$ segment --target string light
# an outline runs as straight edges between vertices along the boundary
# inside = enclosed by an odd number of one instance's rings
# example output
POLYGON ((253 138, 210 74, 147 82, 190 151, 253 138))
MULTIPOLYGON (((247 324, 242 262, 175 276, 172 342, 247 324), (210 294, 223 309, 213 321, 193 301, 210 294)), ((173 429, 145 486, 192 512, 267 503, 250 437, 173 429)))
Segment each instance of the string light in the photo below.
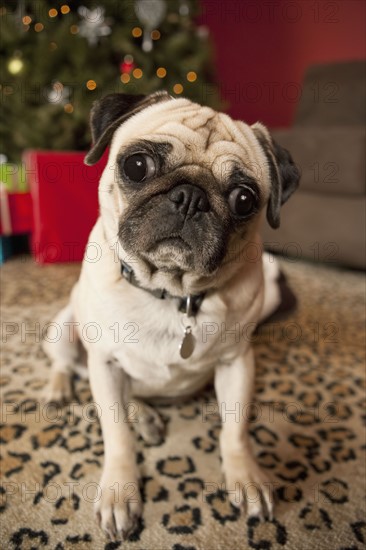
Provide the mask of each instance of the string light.
POLYGON ((93 89, 94 91, 97 86, 96 82, 93 80, 88 80, 86 84, 87 89, 92 91, 93 89))
POLYGON ((8 70, 11 74, 15 75, 20 73, 24 67, 24 63, 23 62, 19 57, 15 56, 9 61, 8 66, 8 70))
POLYGON ((36 23, 34 27, 34 29, 36 32, 40 32, 44 29, 44 25, 41 23, 36 23))
POLYGON ((50 50, 53 51, 57 49, 58 47, 57 43, 55 42, 50 42, 49 47, 50 50))
POLYGON ((23 24, 26 25, 30 25, 31 21, 32 23, 32 18, 29 16, 24 16, 22 19, 23 24))
POLYGON ((197 79, 197 74, 193 71, 189 71, 191 72, 188 72, 186 77, 189 82, 195 82, 197 79))
POLYGON ((68 103, 64 105, 64 111, 69 114, 71 114, 74 110, 73 106, 71 105, 73 104, 68 103))
POLYGON ((58 13, 57 9, 53 8, 51 8, 48 13, 49 17, 53 18, 57 16, 58 14, 58 13))
POLYGON ((143 71, 141 69, 137 68, 133 70, 133 75, 136 79, 140 79, 143 75, 143 71))
POLYGON ((130 80, 130 75, 126 73, 123 73, 120 77, 120 79, 123 84, 127 84, 130 80))
POLYGON ((132 30, 132 35, 134 38, 138 38, 142 36, 142 29, 138 27, 134 27, 132 30))
POLYGON ((164 78, 166 76, 167 72, 165 68, 161 67, 159 67, 156 72, 157 76, 160 78, 164 78))
POLYGON ((173 88, 174 93, 177 94, 181 94, 183 91, 183 86, 180 84, 175 84, 173 88))
POLYGON ((151 38, 154 40, 159 40, 161 36, 160 32, 157 30, 153 30, 151 33, 151 38))
POLYGON ((60 9, 61 13, 65 15, 66 14, 70 12, 70 8, 69 6, 65 4, 66 5, 62 5, 60 9))

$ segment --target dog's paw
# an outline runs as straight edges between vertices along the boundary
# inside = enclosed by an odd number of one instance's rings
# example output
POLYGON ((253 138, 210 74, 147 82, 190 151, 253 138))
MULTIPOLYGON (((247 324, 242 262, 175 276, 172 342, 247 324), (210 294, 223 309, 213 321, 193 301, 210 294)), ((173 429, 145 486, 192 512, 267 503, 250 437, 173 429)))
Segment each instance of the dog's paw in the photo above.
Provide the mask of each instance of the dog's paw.
POLYGON ((95 504, 95 512, 97 523, 112 541, 119 540, 125 540, 136 528, 142 512, 142 501, 140 493, 138 479, 136 475, 132 470, 129 475, 128 470, 111 471, 109 468, 108 472, 104 473, 101 480, 99 497, 95 504))
POLYGON ((132 424, 136 433, 142 437, 143 441, 149 445, 158 445, 164 440, 165 434, 165 424, 157 411, 151 406, 136 400, 137 412, 132 424))
POLYGON ((254 516, 262 519, 272 519, 274 503, 274 497, 272 484, 266 475, 257 464, 251 455, 247 455, 242 452, 237 452, 226 456, 223 464, 226 484, 226 489, 230 501, 234 506, 246 511, 247 516, 254 516))
POLYGON ((52 373, 51 378, 49 383, 45 389, 42 397, 42 401, 46 404, 53 404, 57 406, 62 406, 73 400, 73 390, 71 378, 70 374, 65 372, 57 372, 52 373))

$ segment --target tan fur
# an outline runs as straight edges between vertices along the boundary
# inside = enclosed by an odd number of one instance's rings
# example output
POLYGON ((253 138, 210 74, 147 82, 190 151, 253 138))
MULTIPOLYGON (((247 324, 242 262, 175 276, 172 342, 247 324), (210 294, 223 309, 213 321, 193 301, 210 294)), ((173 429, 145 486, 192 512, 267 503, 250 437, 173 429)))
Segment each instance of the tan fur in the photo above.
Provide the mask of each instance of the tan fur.
MULTIPOLYGON (((141 507, 127 499, 114 503, 110 486, 116 483, 138 483, 138 472, 135 462, 131 434, 125 421, 114 422, 111 407, 116 402, 122 409, 131 396, 175 398, 192 394, 214 376, 219 403, 230 409, 238 402, 244 406, 252 400, 254 368, 250 337, 261 315, 264 297, 264 284, 261 253, 255 261, 247 261, 243 252, 248 242, 261 249, 258 231, 260 216, 255 216, 243 238, 239 231, 232 234, 225 259, 216 271, 208 275, 186 272, 181 276, 155 271, 140 257, 130 258, 118 241, 118 223, 128 206, 126 198, 119 189, 116 159, 122 148, 139 138, 172 143, 173 149, 168 160, 171 172, 184 166, 192 173, 208 174, 218 188, 222 183, 224 174, 238 162, 258 181, 262 195, 263 206, 268 199, 271 185, 266 157, 252 130, 248 125, 184 99, 178 99, 152 105, 127 120, 114 134, 107 165, 101 179, 99 189, 100 216, 90 235, 89 243, 96 243, 103 253, 97 262, 84 261, 79 281, 73 291, 70 304, 62 313, 63 317, 78 322, 80 327, 96 322, 101 328, 102 338, 96 342, 83 341, 87 351, 92 392, 100 410, 105 448, 105 464, 101 482, 103 495, 95 510, 104 530, 112 536, 123 536, 130 530, 141 507), (120 259, 129 262, 142 286, 149 288, 166 288, 173 296, 208 291, 196 319, 190 321, 196 342, 194 353, 188 361, 180 358, 179 347, 183 333, 182 317, 174 300, 160 301, 143 290, 134 287, 120 277, 120 259), (238 339, 224 331, 232 329, 239 324, 242 336, 238 339), (117 326, 120 332, 117 342, 113 328, 117 326), (137 329, 132 337, 127 326, 137 329)), ((272 509, 271 492, 251 453, 245 417, 239 424, 230 416, 223 418, 222 443, 223 468, 229 488, 239 488, 240 499, 232 503, 243 506, 245 484, 255 483, 264 498, 247 503, 248 513, 261 515, 266 508, 270 515, 272 509)), ((60 347, 46 350, 59 366, 64 356, 65 370, 73 354, 60 347)), ((274 305, 267 299, 268 308, 274 305)), ((214 191, 207 188, 207 195, 214 191)))

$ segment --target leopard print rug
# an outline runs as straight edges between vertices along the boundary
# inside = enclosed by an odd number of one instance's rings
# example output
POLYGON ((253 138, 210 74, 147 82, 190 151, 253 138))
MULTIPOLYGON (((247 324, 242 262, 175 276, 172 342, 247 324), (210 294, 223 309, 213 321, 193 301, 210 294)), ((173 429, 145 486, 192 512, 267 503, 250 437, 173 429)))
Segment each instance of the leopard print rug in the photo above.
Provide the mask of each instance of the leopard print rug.
POLYGON ((92 511, 103 458, 103 445, 100 428, 92 405, 88 381, 76 379, 77 402, 60 410, 42 407, 39 399, 49 374, 49 363, 41 348, 40 342, 45 326, 65 302, 79 271, 79 265, 36 266, 30 259, 10 260, 2 269, 2 363, 1 488, 1 547, 5 549, 112 549, 122 547, 128 550, 294 549, 354 550, 363 548, 366 540, 365 503, 365 454, 364 329, 363 274, 301 262, 282 261, 282 267, 299 299, 299 308, 283 322, 263 326, 255 337, 255 350, 257 365, 255 406, 249 411, 251 440, 260 465, 267 471, 273 483, 277 501, 274 518, 263 522, 243 516, 229 503, 223 490, 218 443, 220 421, 212 388, 207 388, 200 396, 182 405, 158 407, 167 424, 167 438, 160 446, 148 446, 137 440, 137 457, 142 473, 144 513, 138 528, 125 543, 108 541, 96 525, 92 511))

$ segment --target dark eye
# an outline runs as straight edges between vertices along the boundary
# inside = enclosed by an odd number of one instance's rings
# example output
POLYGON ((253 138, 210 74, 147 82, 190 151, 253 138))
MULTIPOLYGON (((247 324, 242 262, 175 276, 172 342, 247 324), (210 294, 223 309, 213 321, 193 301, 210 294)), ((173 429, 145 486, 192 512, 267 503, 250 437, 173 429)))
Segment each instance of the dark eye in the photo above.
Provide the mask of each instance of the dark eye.
POLYGON ((240 217, 246 217, 252 213, 256 208, 256 197, 254 193, 250 188, 244 187, 238 187, 231 192, 229 196, 229 205, 231 209, 234 214, 240 217))
POLYGON ((124 162, 123 168, 126 175, 130 181, 137 183, 144 181, 147 178, 152 177, 155 173, 155 164, 153 159, 148 155, 139 153, 129 156, 124 162))

